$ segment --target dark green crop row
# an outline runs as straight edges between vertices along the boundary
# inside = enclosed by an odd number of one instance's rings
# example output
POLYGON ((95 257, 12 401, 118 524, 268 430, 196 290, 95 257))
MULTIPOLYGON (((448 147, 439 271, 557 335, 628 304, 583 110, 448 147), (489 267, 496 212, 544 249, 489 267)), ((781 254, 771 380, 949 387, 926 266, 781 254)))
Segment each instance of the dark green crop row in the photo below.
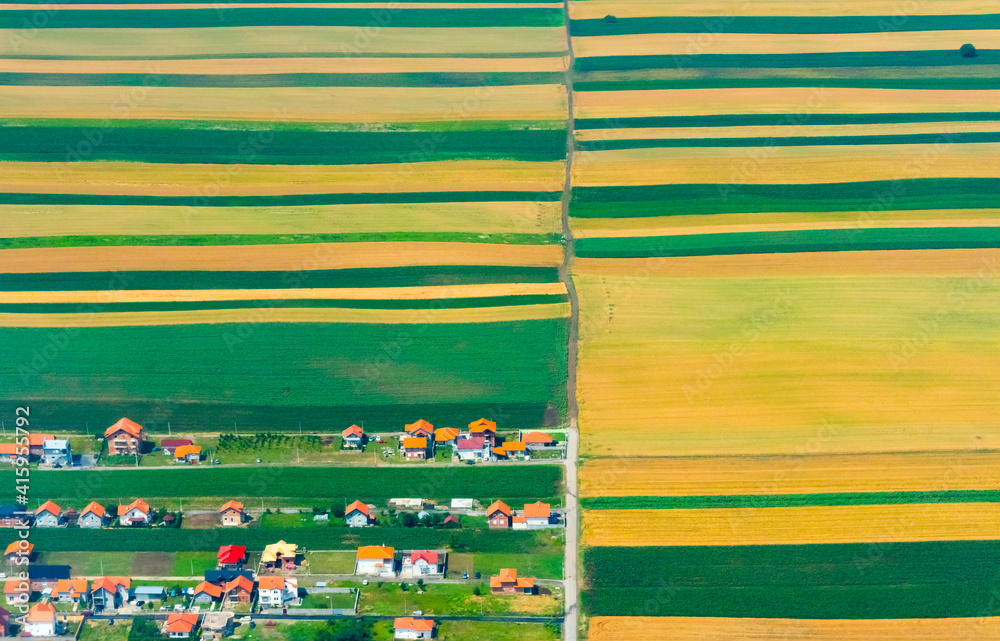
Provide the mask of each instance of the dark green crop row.
POLYGON ((582 508, 592 510, 651 509, 709 509, 865 505, 975 502, 1000 503, 1000 490, 959 491, 852 492, 833 493, 746 495, 664 496, 640 496, 594 497, 581 499, 582 508))

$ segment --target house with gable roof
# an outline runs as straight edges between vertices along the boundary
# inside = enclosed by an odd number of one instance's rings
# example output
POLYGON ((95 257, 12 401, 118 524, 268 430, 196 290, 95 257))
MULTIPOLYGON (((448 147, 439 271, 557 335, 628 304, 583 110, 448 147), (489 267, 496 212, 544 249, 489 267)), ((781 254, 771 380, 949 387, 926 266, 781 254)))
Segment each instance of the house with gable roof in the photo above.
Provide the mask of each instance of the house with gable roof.
POLYGON ((96 502, 90 502, 80 514, 77 522, 80 528, 98 528, 103 527, 106 523, 106 512, 105 508, 96 502))
POLYGON ((65 525, 65 521, 62 510, 58 505, 51 501, 45 501, 35 512, 35 517, 34 522, 36 527, 59 527, 65 525))
POLYGON ((348 506, 345 512, 345 519, 348 527, 365 527, 373 525, 373 520, 369 506, 357 500, 348 506))
POLYGON ((496 436, 496 423, 485 418, 481 418, 476 421, 470 423, 468 427, 471 438, 481 438, 487 440, 491 448, 493 446, 496 436))
POLYGON ((194 588, 192 600, 192 604, 199 605, 207 605, 222 598, 223 592, 223 586, 213 582, 203 581, 194 588))
POLYGON ((365 436, 363 428, 357 425, 351 425, 350 427, 342 431, 342 437, 343 447, 348 448, 359 448, 364 442, 365 436))
POLYGON ((277 576, 261 576, 258 581, 258 601, 261 606, 281 607, 290 602, 298 599, 298 578, 277 576))
POLYGON ((141 499, 137 499, 127 505, 118 505, 118 512, 119 521, 121 525, 134 525, 138 526, 151 524, 152 520, 152 511, 148 503, 141 499))
POLYGON ((45 602, 41 602, 34 605, 27 613, 22 629, 22 635, 33 637, 52 637, 56 636, 57 629, 56 612, 55 608, 51 603, 45 602))
POLYGON ((535 590, 535 582, 534 578, 517 577, 517 569, 501 569, 499 575, 490 577, 490 587, 493 594, 513 595, 514 594, 534 594, 535 590))
POLYGON ((437 551, 429 550, 416 550, 404 555, 402 563, 401 576, 415 578, 439 575, 443 574, 442 560, 441 556, 437 551))
POLYGON ((490 529, 505 529, 510 527, 511 509, 504 503, 498 500, 488 507, 486 513, 490 529))
POLYGON ((384 546, 363 546, 358 548, 356 559, 355 575, 368 576, 395 576, 395 551, 393 547, 384 546))
POLYGON ((50 598, 54 601, 61 603, 86 603, 89 595, 88 582, 86 578, 79 578, 75 579, 60 579, 50 593, 50 598))
POLYGON ((227 527, 239 526, 243 524, 246 518, 246 514, 244 508, 244 504, 231 499, 220 508, 220 517, 222 526, 227 527))
POLYGON ((408 617, 399 617, 394 619, 394 639, 403 639, 407 640, 420 639, 429 639, 433 638, 434 630, 434 620, 408 617))
POLYGON ((187 639, 197 626, 199 617, 197 613, 170 612, 163 626, 163 631, 170 639, 187 639))
POLYGON ((131 582, 130 577, 99 577, 93 581, 90 591, 91 603, 95 609, 116 609, 128 601, 131 582))
POLYGON ((146 439, 146 433, 142 426, 127 418, 123 418, 105 430, 104 436, 108 446, 109 455, 129 455, 142 454, 143 444, 146 439))

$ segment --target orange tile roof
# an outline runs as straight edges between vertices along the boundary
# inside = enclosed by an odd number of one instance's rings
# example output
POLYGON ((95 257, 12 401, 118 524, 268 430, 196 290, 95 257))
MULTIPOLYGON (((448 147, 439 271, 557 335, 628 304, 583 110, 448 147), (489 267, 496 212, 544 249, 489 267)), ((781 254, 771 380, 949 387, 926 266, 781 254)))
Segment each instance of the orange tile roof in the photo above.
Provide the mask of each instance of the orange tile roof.
POLYGON ((99 577, 95 579, 91 587, 91 593, 95 592, 101 589, 113 592, 117 591, 119 586, 129 589, 131 585, 131 577, 109 577, 99 577))
POLYGON ((357 500, 350 504, 344 514, 349 515, 356 510, 361 512, 370 518, 370 510, 368 505, 357 500))
POLYGON ((150 507, 146 502, 141 499, 135 499, 133 502, 126 506, 118 505, 118 515, 121 516, 127 513, 134 508, 138 508, 142 512, 149 515, 150 507))
POLYGON ((459 430, 455 428, 438 428, 435 433, 435 441, 442 442, 451 440, 455 440, 458 436, 459 430))
POLYGON ((281 576, 261 576, 258 580, 258 588, 261 590, 265 590, 274 589, 283 590, 285 586, 285 578, 281 576))
POLYGON ((526 523, 526 518, 523 516, 515 516, 513 517, 512 518, 512 522, 515 523, 526 523))
POLYGON ((90 504, 88 504, 80 514, 80 518, 89 513, 92 513, 101 518, 104 517, 106 512, 104 507, 97 503, 92 501, 90 504))
POLYGON ((547 434, 539 432, 530 432, 522 437, 523 442, 531 444, 532 443, 550 443, 556 440, 547 434))
POLYGON ((61 508, 57 505, 51 501, 46 501, 36 510, 35 514, 38 515, 44 512, 49 512, 56 516, 59 516, 61 512, 61 508))
POLYGON ((201 446, 191 445, 183 445, 175 448, 174 453, 174 458, 182 458, 186 457, 191 454, 201 454, 201 446))
POLYGON ((230 509, 243 512, 244 508, 244 504, 241 503, 234 500, 231 500, 226 503, 220 508, 220 512, 224 512, 230 509))
POLYGON ((196 595, 203 592, 208 594, 214 598, 219 598, 222 594, 223 590, 221 585, 204 581, 197 585, 193 593, 196 595))
POLYGON ((30 609, 27 615, 26 621, 31 622, 55 622, 55 609, 52 604, 45 602, 39 602, 30 609))
POLYGON ((19 541, 15 540, 8 545, 4 554, 5 556, 16 553, 25 552, 30 555, 34 547, 32 543, 27 542, 27 549, 25 550, 21 547, 19 541))
POLYGON ((434 624, 432 620, 426 619, 417 619, 409 617, 400 617, 394 619, 394 630, 404 629, 418 631, 432 631, 434 624))
POLYGON ((395 551, 393 547, 379 546, 363 546, 358 548, 357 555, 357 559, 377 559, 381 560, 393 558, 395 551))
POLYGON ((483 418, 482 418, 469 424, 470 431, 475 432, 491 431, 496 433, 496 423, 483 418))
POLYGON ((550 505, 539 501, 532 504, 525 504, 523 514, 526 517, 542 517, 547 518, 551 516, 551 512, 550 505))
MULTIPOLYGON (((12 443, 0 443, 0 456, 13 456, 18 454, 19 448, 18 444, 12 443)), ((22 453, 26 454, 23 449, 23 446, 20 445, 22 453)))
POLYGON ((521 452, 526 451, 526 444, 523 442, 506 442, 501 446, 504 452, 521 452))
POLYGON ((86 594, 88 592, 87 585, 87 579, 82 578, 76 579, 59 579, 56 586, 51 593, 51 597, 55 598, 63 593, 67 593, 71 596, 76 597, 86 594))
POLYGON ((490 582, 491 588, 496 588, 503 587, 503 584, 514 583, 517 588, 530 588, 534 586, 534 578, 518 578, 516 569, 501 569, 499 575, 491 577, 490 582))
POLYGON ((427 445, 427 439, 423 437, 407 437, 403 439, 403 447, 406 449, 426 449, 427 445))
POLYGON ((498 500, 489 506, 487 510, 487 516, 491 515, 498 510, 505 514, 505 515, 510 516, 511 509, 504 503, 498 500))
POLYGON ((406 433, 411 433, 415 431, 424 431, 429 434, 433 433, 433 425, 422 418, 414 423, 405 425, 405 429, 406 433))
POLYGON ((353 425, 346 429, 342 433, 342 437, 354 436, 358 437, 362 437, 364 433, 362 428, 356 425, 353 425))
POLYGON ((171 612, 168 616, 165 626, 165 631, 169 633, 189 633, 196 627, 198 620, 198 613, 185 613, 171 612))
POLYGON ((30 592, 30 585, 27 580, 13 579, 5 580, 4 589, 5 594, 11 594, 26 593, 30 592))
POLYGON ((105 431, 105 438, 107 438, 119 431, 123 431, 133 436, 137 439, 141 437, 142 426, 127 418, 122 418, 117 422, 105 431))
POLYGON ((230 581, 225 583, 224 590, 227 593, 234 589, 241 589, 249 592, 253 590, 253 581, 244 576, 241 575, 230 581))
POLYGON ((50 434, 28 434, 28 440, 29 446, 42 446, 46 440, 54 440, 54 435, 50 434))

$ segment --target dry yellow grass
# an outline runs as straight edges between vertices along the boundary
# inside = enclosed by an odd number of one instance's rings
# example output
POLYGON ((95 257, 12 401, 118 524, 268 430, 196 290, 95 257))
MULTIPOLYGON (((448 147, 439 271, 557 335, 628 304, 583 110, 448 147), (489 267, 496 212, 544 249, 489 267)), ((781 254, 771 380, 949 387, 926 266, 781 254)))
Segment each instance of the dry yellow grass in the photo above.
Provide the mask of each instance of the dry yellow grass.
POLYGON ((672 220, 663 227, 637 224, 633 227, 614 229, 580 229, 575 235, 580 238, 597 237, 637 237, 731 233, 792 231, 797 230, 842 229, 962 227, 1000 227, 1000 218, 950 218, 930 220, 885 220, 861 221, 857 220, 814 222, 752 223, 748 222, 736 224, 712 224, 708 221, 700 225, 684 225, 672 220))
POLYGON ((339 193, 426 192, 455 191, 557 191, 562 188, 564 167, 563 162, 471 161, 438 161, 419 163, 352 165, 253 165, 165 164, 122 162, 47 163, 41 162, 0 162, 0 192, 138 195, 191 197, 194 205, 197 197, 339 193))
POLYGON ((564 70, 564 59, 560 57, 510 58, 408 58, 404 57, 386 58, 358 57, 326 58, 251 58, 164 60, 151 61, 137 60, 84 60, 0 59, 0 73, 148 73, 153 66, 159 74, 227 74, 246 75, 280 73, 336 73, 503 72, 560 72, 564 70))
POLYGON ((937 504, 831 506, 783 508, 749 508, 642 510, 584 510, 582 518, 582 542, 589 546, 755 545, 975 540, 988 540, 1000 537, 1000 509, 993 503, 942 503, 937 504))
POLYGON ((385 123, 394 122, 473 120, 557 120, 566 116, 565 89, 560 85, 526 85, 483 87, 343 87, 283 87, 238 89, 224 88, 82 86, 64 87, 0 85, 0 114, 9 118, 177 119, 204 120, 250 120, 274 123, 291 122, 385 123), (129 95, 145 95, 143 99, 128 101, 129 95), (134 104, 134 108, 125 108, 125 104, 134 104))
MULTIPOLYGON (((113 38, 109 38, 107 29, 40 29, 29 38, 0 38, 0 57, 55 56, 127 57, 216 55, 225 54, 286 53, 291 55, 310 53, 331 53, 339 56, 362 51, 366 54, 391 53, 416 53, 442 55, 465 53, 488 55, 502 53, 561 52, 566 48, 564 27, 394 28, 384 28, 374 37, 368 37, 354 27, 295 26, 291 27, 236 27, 179 29, 115 28, 113 38)), ((150 61, 149 73, 157 73, 156 61, 150 61)))
POLYGON ((54 265, 58 265, 60 271, 122 271, 139 270, 162 271, 192 270, 277 271, 304 271, 328 269, 369 268, 420 265, 479 265, 556 266, 563 260, 561 246, 523 245, 496 245, 472 243, 373 242, 369 243, 325 243, 301 245, 213 246, 181 247, 160 246, 154 247, 85 247, 0 250, 0 273, 34 273, 51 272, 54 265))
POLYGON ((809 125, 777 124, 769 126, 626 128, 577 130, 574 137, 580 141, 647 140, 666 138, 681 139, 730 138, 778 138, 802 136, 849 136, 872 135, 897 135, 990 132, 1000 131, 1000 122, 993 121, 967 122, 892 123, 886 124, 838 125, 809 125))
POLYGON ((794 114, 802 112, 818 114, 831 113, 904 113, 977 112, 992 111, 1000 101, 1000 90, 931 90, 810 87, 785 88, 742 88, 608 91, 580 92, 574 96, 574 111, 577 118, 615 118, 653 116, 675 116, 733 114, 794 114))
POLYGON ((178 290, 111 290, 89 291, 40 291, 0 292, 0 303, 127 303, 150 302, 275 300, 317 299, 362 300, 421 300, 451 298, 527 295, 566 294, 566 289, 562 283, 503 283, 436 286, 351 288, 317 288, 178 290))
POLYGON ((124 235, 259 234, 362 233, 405 232, 462 232, 483 234, 506 233, 557 233, 561 231, 559 202, 455 202, 447 203, 328 205, 281 207, 197 207, 74 205, 0 205, 0 237, 15 237, 120 234, 124 235))
POLYGON ((591 152, 585 163, 574 163, 573 180, 576 187, 620 185, 689 184, 700 183, 730 185, 749 184, 799 184, 849 182, 861 179, 873 181, 930 178, 988 178, 997 176, 995 168, 1000 162, 1000 143, 943 144, 774 147, 633 149, 591 152))
POLYGON ((587 0, 570 2, 570 14, 573 19, 599 19, 610 13, 619 17, 643 17, 676 16, 716 18, 727 16, 814 16, 818 17, 924 15, 987 14, 995 13, 996 5, 988 0, 923 0, 902 5, 898 0, 867 0, 863 2, 850 2, 843 0, 811 0, 804 2, 793 0, 755 0, 751 2, 734 2, 730 0, 712 0, 704 3, 687 0, 587 0))
POLYGON ((451 323, 479 323, 560 318, 569 316, 569 304, 553 304, 457 309, 391 310, 324 308, 254 308, 250 309, 149 312, 73 313, 39 314, 0 313, 0 327, 96 327, 238 323, 363 323, 396 324, 451 323))
POLYGON ((724 31, 715 34, 693 33, 665 33, 578 37, 573 39, 574 53, 579 57, 646 55, 674 55, 678 56, 708 54, 719 55, 822 53, 846 52, 914 51, 950 49, 955 42, 996 42, 1000 36, 1000 30, 912 31, 885 31, 872 33, 764 34, 728 33, 724 31))
POLYGON ((781 456, 723 456, 656 458, 600 458, 586 460, 581 468, 580 489, 581 496, 680 496, 802 494, 817 493, 988 490, 1000 487, 1000 466, 997 454, 992 452, 854 454, 850 455, 796 454, 781 456))
POLYGON ((885 452, 1000 449, 1000 433, 994 427, 1000 403, 990 391, 1000 386, 1000 338, 992 327, 1000 299, 998 251, 956 253, 950 270, 935 275, 887 275, 909 263, 853 265, 851 256, 838 253, 829 258, 810 254, 797 263, 836 261, 838 273, 829 265, 796 271, 792 262, 775 262, 779 269, 753 271, 768 261, 658 259, 633 261, 631 272, 613 261, 578 261, 575 271, 581 306, 578 384, 582 449, 595 456, 660 456, 885 452))
POLYGON ((860 619, 854 620, 697 617, 606 617, 600 616, 589 619, 589 641, 879 641, 895 640, 918 641, 994 641, 1000 634, 1000 617, 917 619, 860 619))

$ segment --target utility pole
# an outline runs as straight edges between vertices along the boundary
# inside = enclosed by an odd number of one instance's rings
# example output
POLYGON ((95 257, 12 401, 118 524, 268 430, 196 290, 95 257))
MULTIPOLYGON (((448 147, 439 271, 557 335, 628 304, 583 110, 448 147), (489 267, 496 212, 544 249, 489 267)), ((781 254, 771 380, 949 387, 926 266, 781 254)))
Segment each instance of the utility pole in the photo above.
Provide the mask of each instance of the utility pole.
POLYGON ((168 436, 172 435, 170 422, 168 420, 168 436))
POLYGON ((302 429, 301 422, 300 420, 298 424, 299 426, 299 435, 301 438, 302 434, 302 429))
POLYGON ((87 436, 89 437, 90 436, 89 429, 89 421, 88 421, 86 422, 85 423, 87 436))
POLYGON ((5 423, 2 421, 0 421, 0 429, 1 427, 3 431, 3 435, 5 438, 6 434, 5 427, 5 423))

